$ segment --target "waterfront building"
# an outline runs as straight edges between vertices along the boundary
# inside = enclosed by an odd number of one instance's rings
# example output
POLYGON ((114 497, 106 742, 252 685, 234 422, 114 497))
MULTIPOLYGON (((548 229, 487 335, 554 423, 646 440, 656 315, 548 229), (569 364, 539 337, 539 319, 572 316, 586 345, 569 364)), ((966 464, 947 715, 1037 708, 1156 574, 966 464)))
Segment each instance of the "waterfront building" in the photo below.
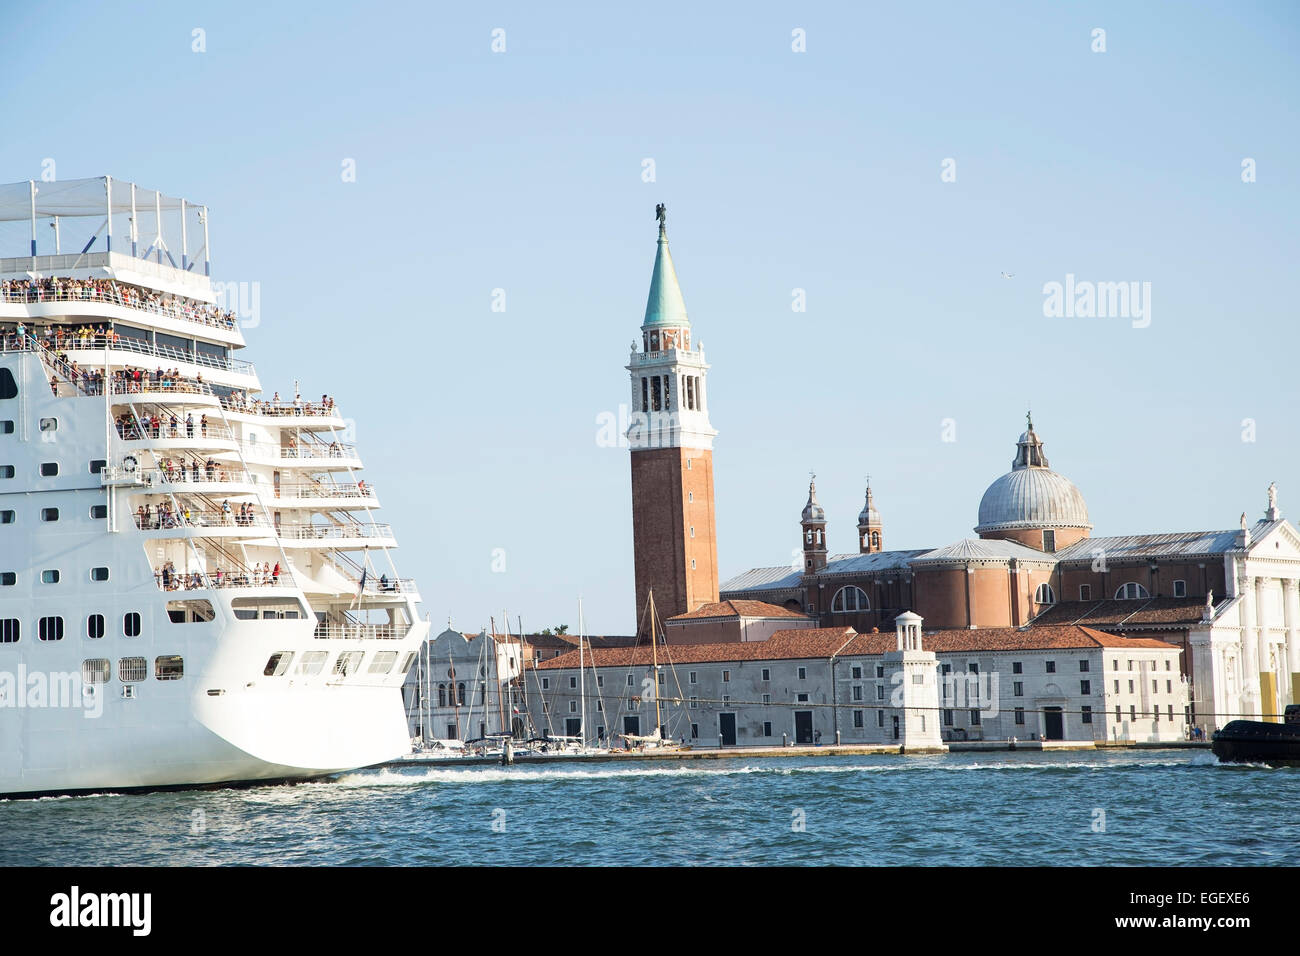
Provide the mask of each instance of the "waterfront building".
POLYGON ((618 744, 617 735, 653 733, 657 690, 662 735, 702 747, 856 744, 897 745, 909 750, 938 748, 951 741, 1165 742, 1186 739, 1187 685, 1179 670, 1180 648, 1151 638, 1123 638, 1079 626, 923 631, 920 616, 905 612, 897 617, 894 632, 861 634, 848 627, 778 630, 765 640, 627 647, 591 650, 580 673, 576 651, 538 662, 529 679, 532 722, 554 734, 576 735, 582 725, 581 701, 586 697, 585 729, 593 740, 618 744))

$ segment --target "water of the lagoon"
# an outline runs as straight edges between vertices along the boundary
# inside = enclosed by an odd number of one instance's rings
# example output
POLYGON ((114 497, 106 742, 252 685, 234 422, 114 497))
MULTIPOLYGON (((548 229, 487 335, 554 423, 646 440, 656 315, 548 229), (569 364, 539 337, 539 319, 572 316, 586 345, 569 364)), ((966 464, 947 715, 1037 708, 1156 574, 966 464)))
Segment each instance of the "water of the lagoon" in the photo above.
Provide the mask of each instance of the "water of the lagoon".
POLYGON ((846 865, 1275 865, 1300 863, 1300 770, 1221 766, 1204 750, 780 758, 501 767, 423 767, 350 773, 332 782, 226 790, 0 801, 0 864, 113 865, 303 864, 318 865, 578 864, 583 865, 837 864, 846 865))

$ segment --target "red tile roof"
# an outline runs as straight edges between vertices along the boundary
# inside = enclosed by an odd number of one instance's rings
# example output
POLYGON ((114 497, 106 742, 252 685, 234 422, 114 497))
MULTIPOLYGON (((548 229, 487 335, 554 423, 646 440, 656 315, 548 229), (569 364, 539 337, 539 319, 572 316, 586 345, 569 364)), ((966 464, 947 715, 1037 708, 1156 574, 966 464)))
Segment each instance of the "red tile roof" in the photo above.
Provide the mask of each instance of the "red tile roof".
MULTIPOLYGON (((776 632, 766 641, 660 646, 657 653, 660 665, 774 660, 827 659, 831 656, 877 656, 897 649, 896 633, 859 634, 849 627, 784 630, 776 632)), ((1111 648, 1178 650, 1174 644, 1147 638, 1125 638, 1083 626, 1041 626, 1026 630, 1007 628, 944 630, 923 633, 922 648, 937 653, 988 652, 1007 650, 1035 650, 1111 648)), ((653 652, 648 644, 635 647, 596 649, 589 653, 585 661, 593 667, 621 667, 650 666, 653 652)), ((579 663, 576 650, 536 664, 538 670, 573 668, 579 663)))
POLYGON ((735 599, 704 605, 693 611, 674 616, 668 621, 679 621, 706 618, 750 617, 771 618, 795 618, 808 619, 806 615, 780 606, 754 600, 735 599))
POLYGON ((1199 598, 1175 598, 1168 597, 1143 600, 1113 600, 1060 602, 1039 615, 1030 626, 1076 623, 1100 627, 1127 628, 1163 628, 1178 629, 1201 621, 1204 600, 1199 598))
MULTIPOLYGON (((766 641, 660 645, 657 654, 660 665, 761 660, 783 660, 829 658, 857 633, 850 627, 778 630, 766 641)), ((633 648, 596 648, 587 655, 586 662, 595 667, 620 667, 649 666, 653 659, 651 645, 644 644, 633 648)), ((578 666, 578 652, 575 650, 537 664, 537 669, 553 669, 572 668, 578 666)))

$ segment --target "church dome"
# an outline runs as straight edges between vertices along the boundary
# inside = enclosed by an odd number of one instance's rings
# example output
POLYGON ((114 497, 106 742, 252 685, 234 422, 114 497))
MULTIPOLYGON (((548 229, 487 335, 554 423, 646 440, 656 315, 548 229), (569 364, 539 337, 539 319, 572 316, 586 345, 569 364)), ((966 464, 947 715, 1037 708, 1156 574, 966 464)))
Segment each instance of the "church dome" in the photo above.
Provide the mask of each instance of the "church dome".
POLYGON ((1091 529, 1086 503, 1079 489, 1066 477, 1051 470, 1043 451, 1043 444, 1034 431, 1031 423, 1029 429, 1021 435, 1017 445, 1018 452, 1011 471, 995 480, 985 492, 979 506, 979 522, 975 530, 977 534, 1028 529, 1091 529))
POLYGON ((825 522, 825 511, 816 499, 815 481, 810 481, 809 493, 809 497, 801 516, 802 522, 825 522))
POLYGON ((875 506, 872 491, 868 483, 866 490, 866 498, 864 506, 858 517, 858 523, 859 527, 873 527, 878 526, 882 523, 880 514, 875 506))

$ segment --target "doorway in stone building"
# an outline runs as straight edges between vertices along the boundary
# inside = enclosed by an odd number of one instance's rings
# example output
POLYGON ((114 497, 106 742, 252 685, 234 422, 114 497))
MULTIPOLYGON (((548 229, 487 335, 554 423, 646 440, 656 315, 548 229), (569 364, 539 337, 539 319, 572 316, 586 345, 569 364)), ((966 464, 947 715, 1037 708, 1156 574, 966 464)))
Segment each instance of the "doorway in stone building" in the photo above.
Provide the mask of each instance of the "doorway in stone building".
POLYGON ((719 726, 721 746, 729 747, 735 746, 737 741, 736 728, 736 715, 733 713, 719 713, 719 726))
POLYGON ((1063 712, 1061 707, 1050 706, 1044 708, 1044 731, 1043 735, 1045 740, 1064 740, 1063 719, 1063 712))
POLYGON ((814 740, 813 727, 813 711, 794 711, 795 727, 795 744, 812 744, 814 740))

